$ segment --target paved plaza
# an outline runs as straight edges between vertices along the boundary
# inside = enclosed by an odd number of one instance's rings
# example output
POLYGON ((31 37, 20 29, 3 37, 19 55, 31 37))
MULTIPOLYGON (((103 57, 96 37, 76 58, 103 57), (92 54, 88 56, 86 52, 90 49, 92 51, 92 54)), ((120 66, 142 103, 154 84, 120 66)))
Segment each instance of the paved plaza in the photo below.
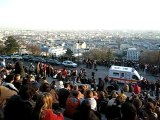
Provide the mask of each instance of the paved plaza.
MULTIPOLYGON (((77 71, 79 72, 81 68, 84 68, 86 70, 86 74, 88 78, 92 78, 92 72, 96 73, 95 74, 95 78, 97 81, 99 77, 100 78, 101 76, 102 79, 106 77, 108 74, 108 68, 103 66, 97 66, 97 71, 93 69, 86 68, 86 66, 85 65, 81 65, 75 69, 79 70, 77 71)), ((142 71, 138 71, 140 75, 147 79, 147 80, 151 81, 155 81, 159 78, 158 77, 154 76, 151 75, 146 73, 146 74, 142 71)), ((48 78, 47 78, 49 83, 50 82, 54 79, 48 78)), ((64 68, 61 66, 57 67, 60 68, 64 68)), ((74 69, 72 68, 66 68, 69 69, 74 69)))

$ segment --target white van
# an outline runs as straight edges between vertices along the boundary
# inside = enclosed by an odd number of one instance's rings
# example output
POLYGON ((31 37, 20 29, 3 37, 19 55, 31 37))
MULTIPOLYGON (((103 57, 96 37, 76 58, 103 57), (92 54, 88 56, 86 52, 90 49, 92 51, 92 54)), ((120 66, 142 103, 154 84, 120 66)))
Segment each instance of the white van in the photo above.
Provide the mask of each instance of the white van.
POLYGON ((138 81, 143 79, 143 77, 139 75, 139 74, 134 68, 130 67, 118 66, 112 65, 109 70, 109 74, 108 75, 111 81, 111 79, 112 79, 122 83, 134 82, 134 83, 138 81))

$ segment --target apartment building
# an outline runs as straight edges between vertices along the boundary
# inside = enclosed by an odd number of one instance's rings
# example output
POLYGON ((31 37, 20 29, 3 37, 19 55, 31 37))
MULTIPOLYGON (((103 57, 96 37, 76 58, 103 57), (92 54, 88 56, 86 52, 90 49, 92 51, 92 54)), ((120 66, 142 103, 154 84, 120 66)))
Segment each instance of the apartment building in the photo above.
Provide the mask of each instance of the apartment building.
POLYGON ((138 61, 139 60, 140 52, 135 48, 128 48, 127 53, 127 59, 126 57, 127 60, 138 61))

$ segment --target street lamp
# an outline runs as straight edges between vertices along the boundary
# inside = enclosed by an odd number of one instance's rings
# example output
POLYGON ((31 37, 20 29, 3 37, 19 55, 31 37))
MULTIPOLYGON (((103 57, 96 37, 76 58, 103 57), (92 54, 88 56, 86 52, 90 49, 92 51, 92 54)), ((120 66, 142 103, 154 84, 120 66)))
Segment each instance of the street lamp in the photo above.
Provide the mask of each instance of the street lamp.
POLYGON ((160 71, 160 44, 158 47, 158 75, 160 71))
POLYGON ((77 43, 78 57, 78 67, 79 65, 79 39, 77 43))

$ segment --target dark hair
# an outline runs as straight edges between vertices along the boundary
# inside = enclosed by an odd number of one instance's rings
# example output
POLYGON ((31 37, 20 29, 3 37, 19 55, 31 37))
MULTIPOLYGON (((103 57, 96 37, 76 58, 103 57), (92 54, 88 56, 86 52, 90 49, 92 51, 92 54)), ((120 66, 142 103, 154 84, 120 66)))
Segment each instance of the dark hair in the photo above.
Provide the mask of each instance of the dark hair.
POLYGON ((100 120, 101 118, 100 114, 97 114, 99 113, 91 109, 91 106, 88 100, 83 100, 85 101, 82 101, 81 105, 78 107, 79 109, 78 108, 79 112, 77 113, 80 113, 76 115, 76 113, 74 116, 76 120, 100 120))
POLYGON ((72 90, 72 95, 75 97, 77 97, 79 93, 78 91, 74 90, 73 92, 72 90))
POLYGON ((22 85, 19 91, 19 95, 21 96, 23 100, 28 100, 32 98, 35 93, 35 91, 33 87, 32 88, 31 84, 25 84, 27 85, 22 85))
POLYGON ((23 85, 30 84, 31 84, 31 81, 27 78, 23 78, 22 83, 23 85))
POLYGON ((83 100, 79 108, 79 110, 84 112, 85 113, 91 110, 91 105, 89 101, 87 100, 83 100))
POLYGON ((155 107, 153 103, 151 102, 147 102, 145 106, 146 107, 146 111, 147 113, 151 113, 155 111, 155 107))
POLYGON ((70 86, 70 84, 69 83, 65 83, 64 86, 66 88, 70 86))
POLYGON ((123 103, 121 108, 122 116, 122 120, 136 120, 137 116, 137 112, 135 107, 132 103, 126 102, 124 103, 123 103))
POLYGON ((137 108, 135 109, 139 109, 142 105, 142 103, 140 99, 135 98, 135 100, 134 98, 132 104, 133 102, 133 105, 137 108))
POLYGON ((6 80, 4 81, 9 83, 14 80, 14 75, 7 75, 5 79, 6 80))
POLYGON ((51 88, 49 83, 44 83, 40 86, 40 90, 43 92, 50 92, 51 88))

